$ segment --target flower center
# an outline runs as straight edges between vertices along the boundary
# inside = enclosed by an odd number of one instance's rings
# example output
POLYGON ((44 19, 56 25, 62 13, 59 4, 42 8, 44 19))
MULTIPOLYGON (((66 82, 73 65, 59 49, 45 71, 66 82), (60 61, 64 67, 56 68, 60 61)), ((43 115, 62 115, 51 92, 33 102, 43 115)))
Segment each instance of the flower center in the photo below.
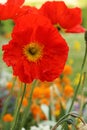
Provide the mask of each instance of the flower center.
POLYGON ((27 59, 28 60, 34 62, 38 61, 40 58, 41 60, 41 58, 43 54, 43 46, 42 46, 36 42, 35 43, 31 43, 24 46, 23 51, 23 53, 27 59))
POLYGON ((37 52, 38 51, 37 48, 33 47, 30 47, 29 50, 28 50, 31 55, 35 55, 37 52))

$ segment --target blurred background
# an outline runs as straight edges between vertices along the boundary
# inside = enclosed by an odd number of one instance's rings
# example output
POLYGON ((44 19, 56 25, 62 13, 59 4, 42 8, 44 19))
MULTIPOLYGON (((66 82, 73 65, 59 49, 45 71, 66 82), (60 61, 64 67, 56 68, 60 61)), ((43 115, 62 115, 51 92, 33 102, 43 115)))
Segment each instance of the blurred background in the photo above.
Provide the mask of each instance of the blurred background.
MULTIPOLYGON (((68 81, 70 85, 69 88, 70 89, 65 89, 66 96, 71 92, 71 96, 66 99, 68 99, 73 96, 75 87, 78 84, 80 75, 80 71, 84 55, 85 49, 84 33, 75 34, 67 33, 62 33, 63 36, 67 42, 69 47, 69 54, 65 68, 65 73, 66 71, 67 75, 64 80, 66 86, 68 81)), ((9 20, 5 21, 0 21, 0 109, 2 106, 2 102, 7 95, 9 95, 9 88, 13 87, 12 86, 12 79, 13 77, 12 73, 12 69, 8 67, 7 66, 3 61, 3 58, 2 45, 7 44, 11 38, 11 33, 14 25, 13 21, 9 20)), ((64 0, 68 6, 72 7, 76 7, 76 6, 81 8, 82 10, 82 25, 86 30, 87 28, 87 0, 64 0)), ((25 0, 25 3, 23 4, 27 5, 36 6, 38 9, 46 0, 25 0)), ((86 81, 84 85, 84 93, 86 101, 86 105, 87 103, 87 75, 86 77, 86 81)), ((15 86, 15 94, 17 94, 18 90, 17 84, 20 82, 18 80, 15 86)), ((87 60, 84 68, 84 72, 87 72, 87 60)), ((87 107, 84 115, 87 121, 87 107)), ((8 0, 0 0, 0 3, 4 3, 8 0)), ((79 97, 79 102, 83 100, 79 94, 78 99, 79 97)), ((13 104, 11 105, 10 103, 11 107, 9 108, 12 108, 13 104)), ((60 92, 60 95, 64 95, 63 93, 61 94, 60 92)), ((76 104, 77 106, 75 107, 78 107, 78 104, 76 104)), ((65 106, 66 106, 66 102, 65 101, 65 106)), ((47 89, 47 93, 48 95, 48 91, 47 89)), ((80 93, 82 90, 81 88, 80 93)), ((51 1, 53 0, 48 0, 51 1)), ((57 1, 59 0, 54 0, 57 1)), ((64 91, 64 86, 63 89, 64 91)), ((13 103, 13 98, 12 101, 13 103)), ((14 95, 13 97, 15 97, 14 95)), ((65 96, 64 99, 65 100, 65 96)), ((61 79, 61 76, 60 77, 61 79)), ((29 87, 30 89, 30 86, 29 87)), ((40 88, 39 89, 40 91, 40 88)))

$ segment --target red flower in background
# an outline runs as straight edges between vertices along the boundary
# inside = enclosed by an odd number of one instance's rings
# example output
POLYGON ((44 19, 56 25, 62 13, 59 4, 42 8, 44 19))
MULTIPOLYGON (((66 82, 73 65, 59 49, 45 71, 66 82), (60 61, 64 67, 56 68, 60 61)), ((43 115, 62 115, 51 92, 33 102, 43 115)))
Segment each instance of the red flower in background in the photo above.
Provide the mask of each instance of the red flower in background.
POLYGON ((4 4, 0 4, 0 20, 3 20, 12 19, 16 22, 19 17, 23 15, 33 13, 33 14, 37 14, 39 13, 47 17, 51 20, 52 24, 56 26, 58 30, 63 30, 67 32, 76 32, 76 33, 80 32, 84 32, 86 30, 80 25, 82 21, 81 14, 81 9, 79 8, 68 8, 65 4, 64 2, 60 1, 47 2, 44 4, 42 6, 39 10, 35 7, 27 6, 23 6, 23 4, 25 0, 6 0, 8 1, 4 4))
MULTIPOLYGON (((28 6, 22 6, 22 8, 20 8, 20 10, 18 12, 17 18, 23 15, 30 14, 30 13, 37 14, 39 13, 37 8, 36 7, 28 6)), ((15 19, 16 19, 16 18, 15 17, 15 19)))
POLYGON ((29 83, 31 82, 35 79, 39 79, 42 81, 51 81, 58 77, 62 72, 68 55, 68 47, 65 41, 58 32, 57 29, 52 26, 48 19, 47 19, 43 16, 32 14, 34 15, 27 15, 20 17, 14 28, 13 34, 13 38, 9 43, 9 44, 3 46, 3 52, 4 50, 3 59, 7 64, 8 66, 12 66, 14 75, 18 76, 22 82, 29 83))
POLYGON ((73 31, 75 32, 82 32, 86 30, 79 25, 82 23, 81 10, 81 9, 77 7, 75 8, 68 8, 64 2, 62 1, 55 1, 51 2, 48 2, 44 3, 40 9, 39 8, 39 12, 50 19, 53 25, 55 25, 60 31, 62 27, 66 32, 72 32, 72 28, 74 28, 73 31), (79 26, 79 30, 78 28, 75 27, 78 26, 79 26), (78 31, 76 30, 78 29, 78 31))
POLYGON ((3 4, 0 4, 0 20, 6 20, 10 19, 14 20, 15 23, 19 17, 23 15, 33 13, 33 14, 37 14, 38 13, 38 9, 35 7, 27 6, 23 6, 23 4, 25 0, 8 0, 7 3, 3 4))
POLYGON ((24 2, 26 0, 6 0, 8 1, 4 4, 0 4, 0 20, 2 20, 13 19, 17 14, 17 13, 19 10, 21 6, 24 2))

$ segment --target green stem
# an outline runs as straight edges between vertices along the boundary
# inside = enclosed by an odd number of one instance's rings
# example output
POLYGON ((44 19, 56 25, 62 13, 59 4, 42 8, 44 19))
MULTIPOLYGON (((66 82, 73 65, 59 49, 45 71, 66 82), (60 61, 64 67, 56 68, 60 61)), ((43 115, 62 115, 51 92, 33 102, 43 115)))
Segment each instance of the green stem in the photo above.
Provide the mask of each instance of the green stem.
POLYGON ((29 116, 30 112, 29 114, 32 101, 32 98, 33 92, 37 82, 37 80, 34 80, 32 84, 32 89, 31 87, 30 95, 28 101, 28 105, 25 109, 24 114, 22 119, 21 126, 20 130, 21 130, 21 128, 25 125, 26 121, 29 116))
POLYGON ((84 98, 84 85, 86 76, 86 72, 84 72, 83 76, 82 87, 81 92, 82 90, 81 94, 82 98, 81 99, 81 103, 80 107, 79 114, 82 115, 82 111, 84 103, 83 99, 84 101, 83 96, 84 98))
POLYGON ((87 43, 86 41, 86 45, 84 58, 82 63, 80 76, 79 82, 76 88, 74 96, 70 107, 68 112, 70 112, 71 111, 75 100, 79 90, 82 77, 82 74, 86 60, 87 54, 87 43))
POLYGON ((81 73, 78 85, 77 85, 74 96, 72 100, 72 102, 70 107, 68 111, 69 113, 71 111, 75 100, 79 89, 82 77, 82 73, 81 73))
POLYGON ((65 119, 71 114, 69 113, 65 115, 61 118, 59 120, 56 124, 51 130, 56 130, 57 127, 64 121, 65 121, 65 119))
POLYGON ((85 53, 83 61, 81 68, 81 70, 82 72, 85 64, 85 63, 87 55, 87 40, 86 42, 85 45, 86 43, 85 53))
MULTIPOLYGON (((13 114, 14 116, 15 119, 16 111, 18 108, 19 101, 20 97, 22 94, 23 90, 22 90, 24 83, 23 85, 22 81, 18 92, 17 98, 15 103, 14 110, 15 110, 13 114)), ((12 127, 14 123, 14 120, 11 125, 12 127)), ((17 125, 17 124, 16 123, 16 125, 17 125)))
MULTIPOLYGON (((80 78, 77 86, 75 92, 74 97, 73 97, 71 105, 68 111, 69 113, 71 111, 75 100, 79 90, 82 77, 82 74, 86 60, 87 54, 87 31, 85 34, 85 43, 86 45, 84 58, 82 64, 81 69, 80 78)), ((61 130, 65 129, 64 128, 64 127, 63 125, 61 130)))
POLYGON ((1 116, 1 120, 0 120, 1 122, 4 115, 6 112, 8 105, 9 101, 10 102, 13 92, 15 84, 16 78, 13 80, 13 85, 11 89, 10 94, 5 101, 3 109, 1 116))
POLYGON ((20 103, 16 112, 15 115, 14 121, 12 126, 11 130, 15 130, 17 122, 18 122, 19 115, 21 106, 22 106, 23 99, 26 91, 26 85, 25 83, 24 88, 21 99, 20 103))
MULTIPOLYGON (((66 121, 69 121, 68 116, 69 116, 80 119, 83 124, 85 125, 86 123, 80 116, 73 112, 71 114, 71 112, 67 114, 60 118, 59 120, 51 130, 56 130, 56 129, 58 126, 66 121)), ((75 126, 74 122, 70 122, 73 126, 77 129, 76 124, 75 126)), ((70 117, 70 119, 71 119, 71 118, 70 117)), ((62 129, 63 129, 63 128, 62 127, 62 129)))
MULTIPOLYGON (((22 94, 22 88, 24 84, 23 85, 22 81, 18 92, 17 98, 15 103, 14 110, 15 110, 16 110, 19 102, 19 99, 22 94)), ((14 111, 13 115, 14 114, 15 116, 16 112, 16 111, 14 111)))
MULTIPOLYGON (((52 130, 56 130, 58 126, 62 124, 63 123, 68 121, 67 117, 66 119, 62 120, 59 124, 55 125, 56 126, 52 128, 52 130)), ((75 123, 74 125, 74 122, 71 122, 72 126, 73 125, 76 130, 78 130, 78 129, 75 123)))

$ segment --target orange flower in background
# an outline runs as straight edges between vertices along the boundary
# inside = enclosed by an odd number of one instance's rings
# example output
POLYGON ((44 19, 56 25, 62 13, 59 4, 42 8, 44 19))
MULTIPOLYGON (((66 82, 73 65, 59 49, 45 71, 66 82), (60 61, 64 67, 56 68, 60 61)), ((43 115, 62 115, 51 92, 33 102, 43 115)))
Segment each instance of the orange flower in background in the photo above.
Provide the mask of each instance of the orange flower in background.
POLYGON ((45 98, 50 98, 50 87, 48 88, 43 89, 43 94, 45 98))
POLYGON ((62 81, 60 77, 58 79, 57 77, 54 81, 54 84, 55 82, 57 86, 61 87, 62 81))
POLYGON ((6 122, 12 122, 13 120, 13 116, 10 114, 6 114, 5 116, 4 114, 3 121, 6 122))
POLYGON ((82 23, 82 16, 81 9, 77 7, 75 8, 68 8, 66 4, 62 1, 51 1, 53 2, 48 1, 44 3, 39 10, 39 12, 43 15, 47 17, 51 20, 52 24, 56 26, 54 27, 57 27, 59 31, 62 30, 63 30, 67 32, 75 32, 73 33, 78 32, 85 32, 85 29, 83 27, 82 28, 80 24, 82 23))
POLYGON ((28 101, 26 97, 24 97, 23 100, 22 104, 25 108, 28 104, 28 101))
POLYGON ((12 82, 8 82, 6 86, 7 86, 8 89, 11 89, 13 85, 13 83, 12 82))
POLYGON ((66 76, 63 76, 62 81, 64 85, 70 85, 71 83, 70 79, 66 76))
POLYGON ((70 85, 71 83, 71 81, 68 76, 63 75, 62 79, 61 77, 56 79, 55 81, 54 79, 54 82, 60 92, 63 92, 63 87, 66 85, 70 85))
POLYGON ((39 15, 34 14, 30 15, 25 15, 19 18, 19 20, 16 24, 13 31, 12 39, 9 43, 9 44, 3 46, 3 52, 4 50, 3 59, 7 64, 8 66, 12 66, 14 75, 19 77, 19 79, 23 82, 27 83, 31 83, 34 79, 39 79, 42 81, 52 81, 56 78, 62 73, 65 63, 67 59, 68 53, 68 47, 65 40, 63 39, 56 29, 56 28, 53 27, 49 20, 45 18, 46 17, 39 15), (49 34, 49 38, 48 36, 49 34))
POLYGON ((44 88, 44 89, 49 87, 50 85, 50 83, 46 81, 43 82, 39 81, 39 87, 44 88))
POLYGON ((41 109, 40 106, 34 103, 33 105, 32 103, 31 110, 31 111, 35 119, 46 119, 45 115, 41 109))
POLYGON ((55 105, 55 109, 53 113, 55 116, 59 116, 61 111, 61 107, 60 103, 57 102, 55 105))
POLYGON ((68 75, 72 74, 72 67, 69 65, 65 65, 63 72, 64 75, 68 75))
POLYGON ((39 99, 46 98, 50 98, 50 87, 48 88, 44 88, 41 86, 37 87, 35 87, 33 94, 33 99, 39 99))
POLYGON ((50 104, 49 100, 48 100, 45 98, 44 98, 39 101, 41 102, 39 103, 44 104, 48 106, 50 104))
POLYGON ((37 99, 38 97, 38 99, 43 98, 43 93, 41 88, 39 87, 35 87, 33 94, 33 99, 37 99))
POLYGON ((69 98, 73 96, 74 94, 74 88, 73 90, 72 86, 68 85, 66 85, 64 89, 64 93, 63 93, 66 98, 69 98))

